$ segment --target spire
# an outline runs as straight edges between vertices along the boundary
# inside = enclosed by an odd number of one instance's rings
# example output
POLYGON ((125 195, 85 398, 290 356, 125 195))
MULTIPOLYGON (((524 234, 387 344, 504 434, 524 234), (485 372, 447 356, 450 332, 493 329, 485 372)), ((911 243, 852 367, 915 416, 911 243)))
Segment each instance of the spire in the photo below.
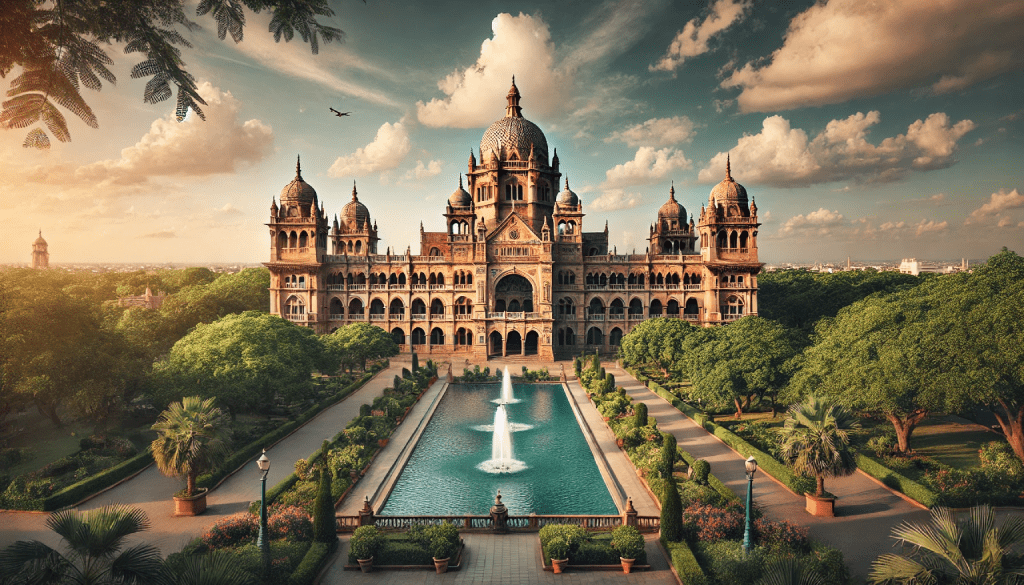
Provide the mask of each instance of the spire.
POLYGON ((513 74, 511 87, 506 97, 508 101, 506 109, 506 117, 513 117, 520 118, 522 117, 521 110, 519 103, 521 97, 518 88, 516 87, 513 74))
POLYGON ((297 155, 296 172, 296 179, 298 180, 302 180, 301 173, 301 166, 300 155, 297 155))
POLYGON ((357 201, 357 195, 356 182, 354 179, 353 183, 352 196, 352 201, 357 201))
POLYGON ((731 154, 727 153, 726 174, 726 180, 732 181, 731 172, 730 155, 731 154))
POLYGON ((568 190, 569 190, 569 184, 568 177, 566 174, 565 181, 565 189, 568 190))
POLYGON ((674 192, 674 182, 673 180, 670 189, 670 201, 675 202, 674 192))
POLYGON ((459 189, 463 189, 463 187, 462 176, 460 172, 459 177, 459 189))

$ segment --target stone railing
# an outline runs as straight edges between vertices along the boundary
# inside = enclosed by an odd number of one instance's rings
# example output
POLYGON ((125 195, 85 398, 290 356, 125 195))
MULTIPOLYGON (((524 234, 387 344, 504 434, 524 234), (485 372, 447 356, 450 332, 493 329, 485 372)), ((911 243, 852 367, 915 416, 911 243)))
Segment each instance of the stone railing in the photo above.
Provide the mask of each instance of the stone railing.
MULTIPOLYGON (((336 530, 340 533, 354 532, 360 525, 373 525, 382 530, 406 530, 415 525, 426 526, 439 525, 445 522, 451 523, 461 532, 488 532, 497 530, 492 516, 486 515, 377 516, 339 515, 336 519, 336 530)), ((527 516, 507 516, 504 527, 513 532, 535 532, 550 524, 569 524, 581 526, 590 531, 610 531, 623 524, 625 515, 543 515, 531 514, 527 516)), ((635 525, 640 532, 655 533, 660 529, 660 516, 635 516, 635 525)))

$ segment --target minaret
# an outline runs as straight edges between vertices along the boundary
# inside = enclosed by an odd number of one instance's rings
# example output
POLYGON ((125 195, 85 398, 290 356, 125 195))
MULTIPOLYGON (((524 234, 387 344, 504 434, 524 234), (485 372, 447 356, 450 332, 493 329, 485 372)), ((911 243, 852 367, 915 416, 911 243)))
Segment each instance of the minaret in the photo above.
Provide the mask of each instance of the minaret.
POLYGON ((49 255, 48 252, 48 245, 46 241, 42 236, 40 229, 39 235, 33 244, 32 255, 32 259, 31 268, 42 269, 48 268, 49 255))
POLYGON ((508 103, 506 109, 506 113, 505 117, 512 117, 521 118, 522 116, 521 108, 519 104, 521 96, 518 89, 515 84, 514 76, 513 74, 511 88, 506 96, 508 103))

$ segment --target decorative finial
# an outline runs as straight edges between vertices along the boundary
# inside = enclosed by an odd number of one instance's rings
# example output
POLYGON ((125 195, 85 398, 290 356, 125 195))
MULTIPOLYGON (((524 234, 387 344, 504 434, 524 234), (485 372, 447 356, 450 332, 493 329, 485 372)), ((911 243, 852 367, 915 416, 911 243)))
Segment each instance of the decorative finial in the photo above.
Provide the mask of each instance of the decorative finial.
POLYGON ((459 188, 462 189, 463 187, 462 176, 460 172, 459 177, 459 188))
POLYGON ((731 154, 727 153, 726 175, 726 180, 732 180, 731 173, 730 155, 731 154))
POLYGON ((670 189, 670 201, 675 201, 674 194, 675 193, 674 188, 674 181, 673 179, 670 189))
POLYGON ((296 173, 296 177, 297 179, 301 179, 301 164, 300 155, 297 155, 296 173))
POLYGON ((352 197, 352 201, 357 201, 357 195, 356 182, 354 179, 353 184, 352 197))

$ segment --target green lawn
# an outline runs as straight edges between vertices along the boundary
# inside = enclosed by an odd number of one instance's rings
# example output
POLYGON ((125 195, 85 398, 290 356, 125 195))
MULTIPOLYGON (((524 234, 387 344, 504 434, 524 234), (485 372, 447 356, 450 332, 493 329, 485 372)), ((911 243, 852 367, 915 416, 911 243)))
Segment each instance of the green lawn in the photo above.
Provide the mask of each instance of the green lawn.
POLYGON ((21 430, 11 436, 8 447, 27 449, 21 462, 4 471, 12 477, 36 470, 49 463, 78 451, 80 438, 90 436, 92 425, 75 422, 70 422, 60 429, 56 429, 51 420, 42 416, 34 409, 30 409, 28 412, 12 417, 12 426, 21 430))
POLYGON ((999 435, 963 418, 951 415, 943 416, 929 417, 918 426, 911 438, 911 446, 917 453, 933 458, 942 463, 961 469, 978 468, 980 464, 978 453, 980 448, 988 442, 1004 440, 999 435))

